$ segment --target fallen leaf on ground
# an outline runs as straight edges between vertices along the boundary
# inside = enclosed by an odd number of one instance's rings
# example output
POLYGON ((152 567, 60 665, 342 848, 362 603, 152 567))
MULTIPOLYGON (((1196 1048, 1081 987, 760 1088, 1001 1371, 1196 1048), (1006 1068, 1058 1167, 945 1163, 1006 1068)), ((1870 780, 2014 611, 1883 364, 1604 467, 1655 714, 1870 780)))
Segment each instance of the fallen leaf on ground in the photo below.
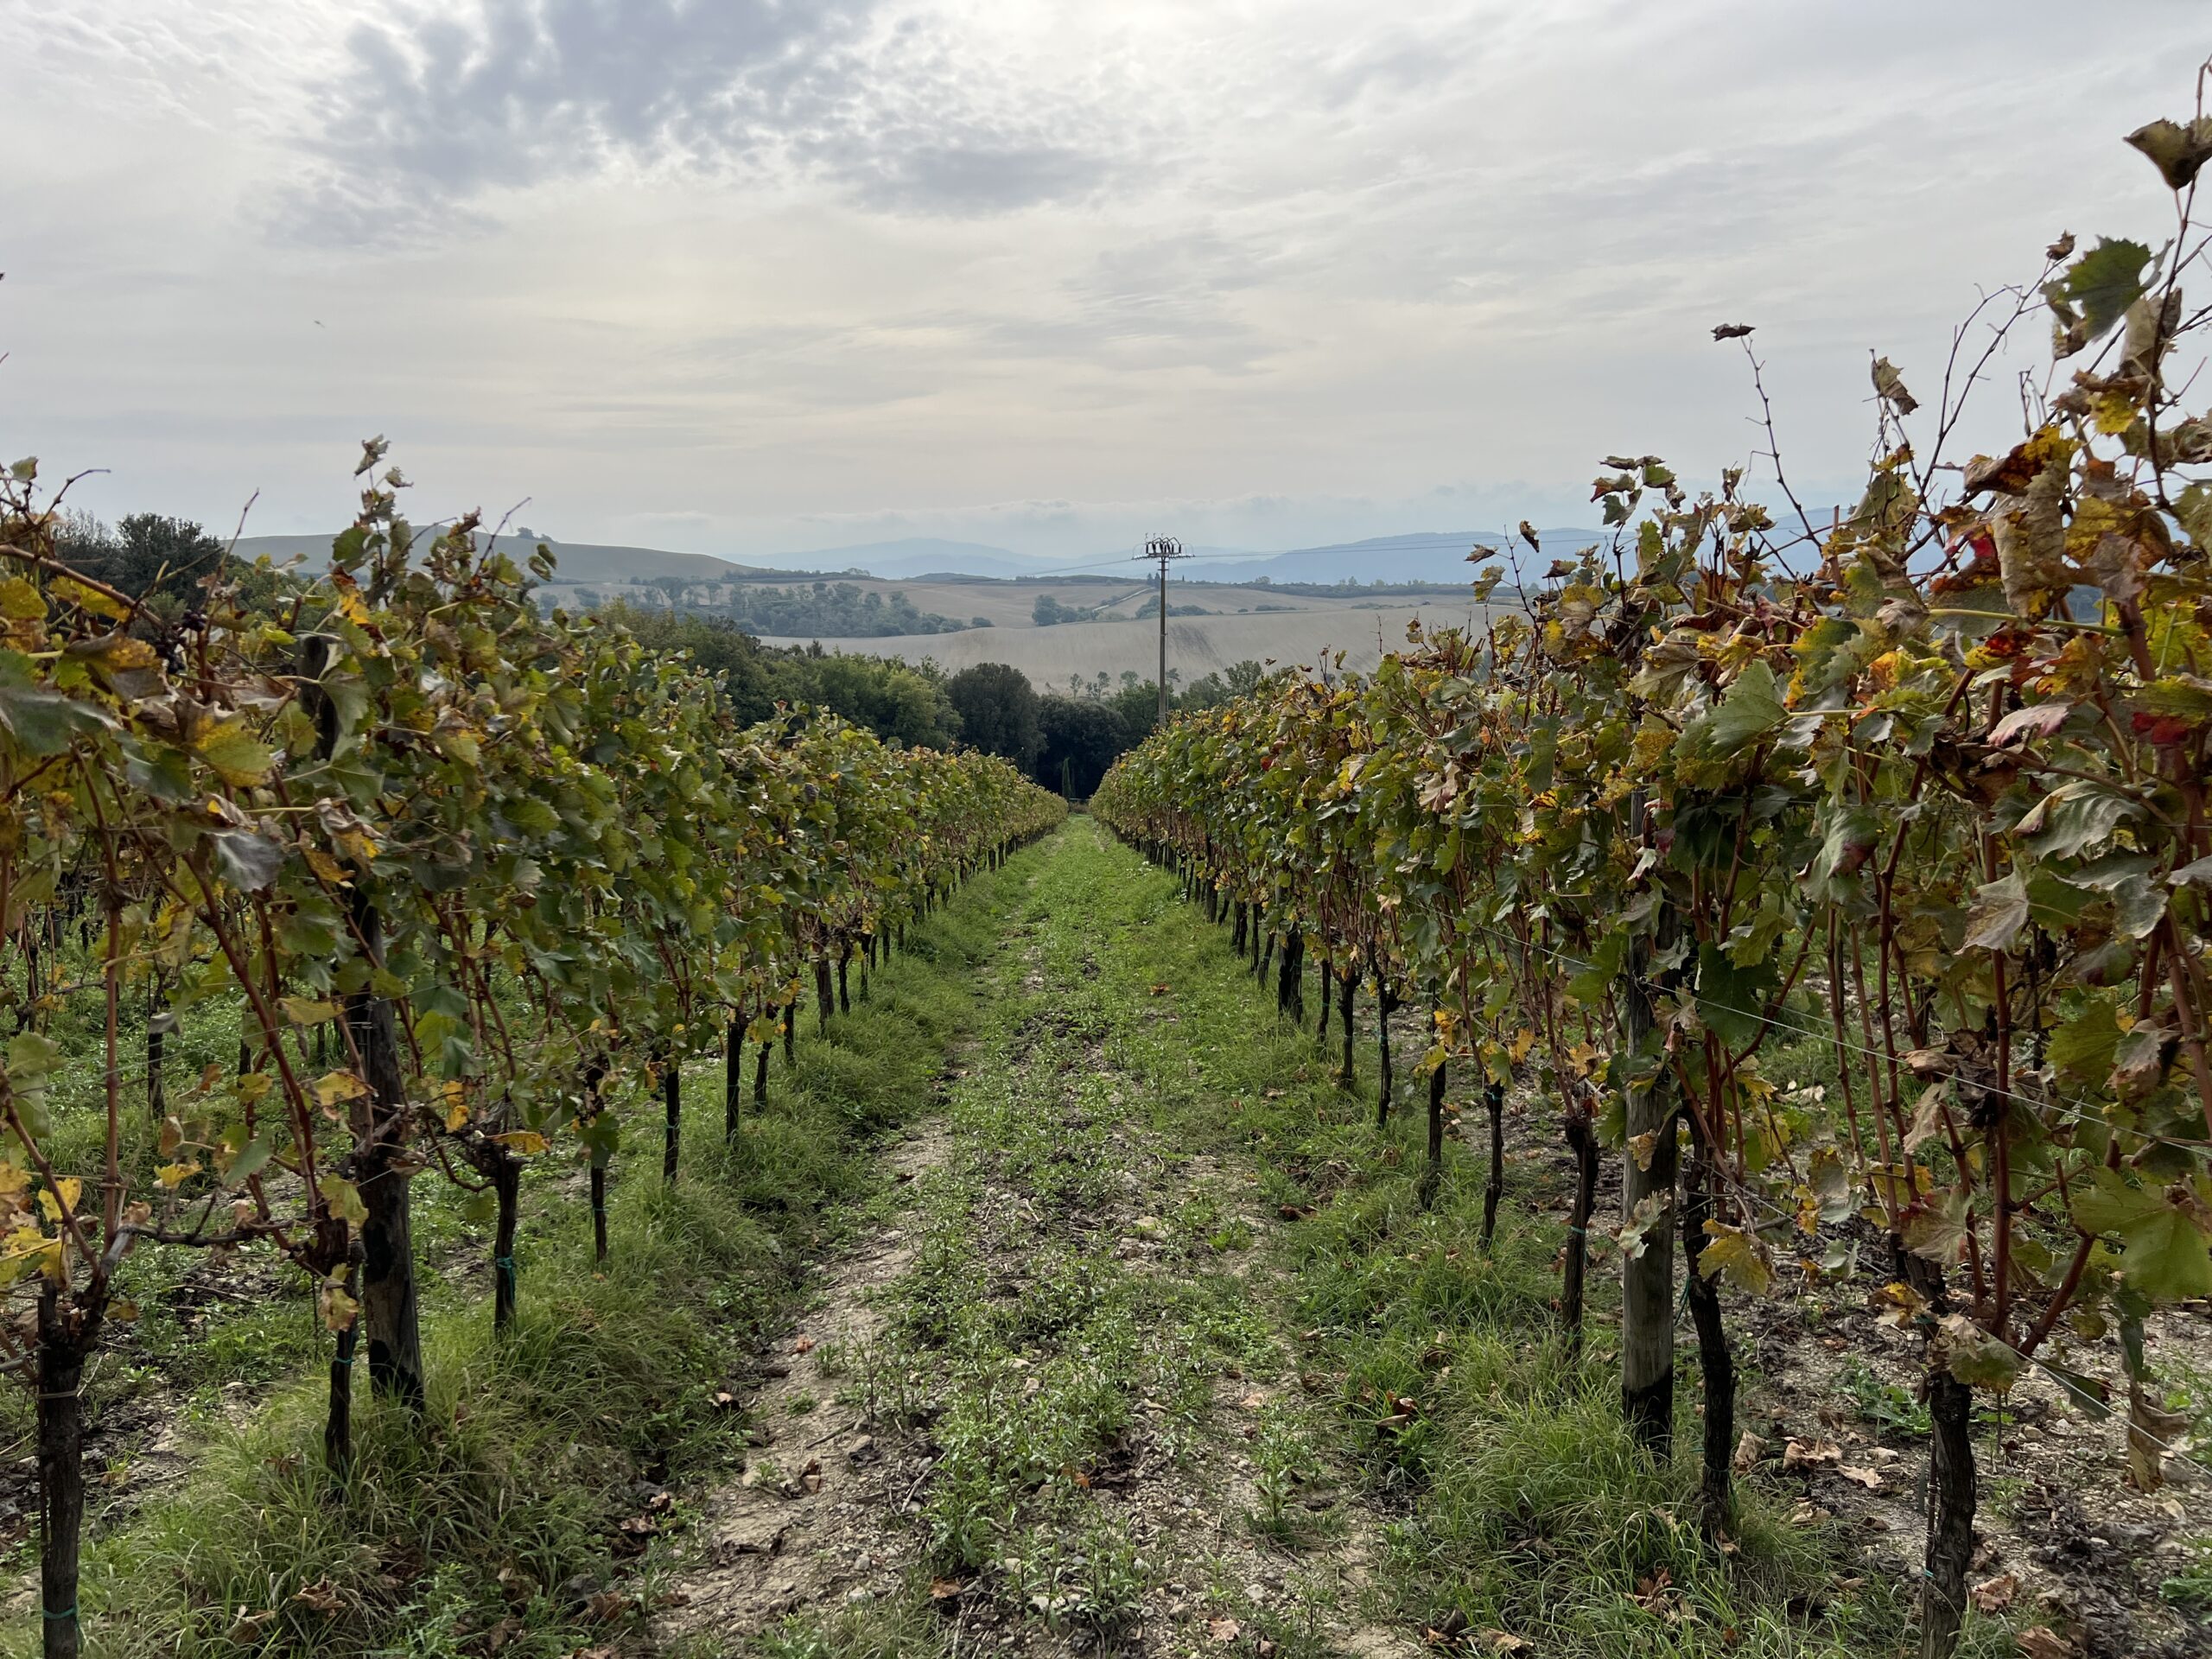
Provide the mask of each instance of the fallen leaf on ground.
POLYGON ((1237 1620, 1228 1617, 1208 1620, 1207 1630, 1211 1639, 1217 1644, 1224 1646, 1234 1643, 1242 1633, 1243 1624, 1237 1620))
POLYGON ((1833 1441, 1817 1440, 1808 1443, 1793 1437, 1789 1440, 1784 1450, 1783 1461, 1785 1470, 1836 1464, 1840 1459, 1840 1447, 1833 1441))
POLYGON ((293 1599, 319 1613, 331 1614, 342 1611, 345 1605, 345 1598, 326 1576, 300 1589, 293 1599))
POLYGON ((1839 1465, 1837 1471, 1840 1476, 1869 1490, 1878 1489, 1883 1484, 1881 1476, 1873 1470, 1849 1465, 1839 1465))
POLYGON ((2038 1625, 2026 1628, 2018 1632, 2015 1639, 2018 1652, 2027 1659, 2077 1659, 2078 1651, 2073 1643, 2047 1626, 2038 1625))
POLYGON ((2009 1606, 2014 1599, 2020 1583, 2016 1574, 2006 1573, 1996 1576, 1972 1586, 1970 1597, 1975 1608, 1985 1614, 1994 1614, 2009 1606))

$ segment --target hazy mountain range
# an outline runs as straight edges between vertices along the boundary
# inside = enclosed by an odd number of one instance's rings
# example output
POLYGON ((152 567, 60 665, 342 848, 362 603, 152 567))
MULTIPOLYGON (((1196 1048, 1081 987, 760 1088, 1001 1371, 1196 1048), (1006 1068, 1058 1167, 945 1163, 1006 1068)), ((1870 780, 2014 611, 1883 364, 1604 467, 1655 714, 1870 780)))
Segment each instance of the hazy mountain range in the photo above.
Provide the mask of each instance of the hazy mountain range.
MULTIPOLYGON (((886 581, 950 575, 997 579, 1092 574, 1112 576, 1126 571, 1141 578, 1145 569, 1134 549, 1107 550, 1084 560, 1039 558, 992 545, 925 538, 910 538, 747 557, 742 563, 706 555, 639 547, 564 543, 543 533, 518 529, 505 539, 523 555, 540 541, 554 552, 562 582, 621 582, 628 579, 677 576, 700 582, 745 577, 863 573, 886 581)), ((1193 547, 1173 569, 1181 579, 1218 582, 1464 583, 1472 578, 1468 553, 1479 547, 1487 552, 1500 548, 1506 538, 1493 531, 1457 531, 1388 536, 1352 543, 1275 551, 1209 546, 1193 547)), ((315 535, 244 537, 236 548, 240 556, 319 561, 327 556, 331 538, 315 535)), ((1554 528, 1538 531, 1546 559, 1602 539, 1602 531, 1554 528)), ((1523 547, 1523 568, 1536 561, 1523 547)))

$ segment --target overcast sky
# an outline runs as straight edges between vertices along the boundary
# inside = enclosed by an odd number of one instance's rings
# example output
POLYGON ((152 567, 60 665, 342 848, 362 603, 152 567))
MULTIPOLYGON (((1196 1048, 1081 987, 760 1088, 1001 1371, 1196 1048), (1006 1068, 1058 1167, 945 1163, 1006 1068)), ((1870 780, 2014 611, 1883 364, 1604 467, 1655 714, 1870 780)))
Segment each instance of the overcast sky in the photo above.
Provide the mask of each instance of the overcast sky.
MULTIPOLYGON (((1707 337, 1716 321, 1755 322, 1792 472, 1818 496, 1842 491, 1866 453, 1868 348, 1887 352, 1925 397, 1977 286, 2029 279, 2058 231, 2162 237, 2171 203, 2121 134, 2186 105, 2212 27, 2203 0, 459 0, 367 8, 327 0, 0 0, 0 448, 60 472, 105 467, 82 499, 104 515, 154 507, 228 527, 257 491, 250 531, 320 531, 345 522, 357 439, 389 434, 423 518, 478 505, 568 540, 626 541, 733 555, 935 534, 1061 556, 1109 552, 1155 527, 1203 543, 1277 547, 1413 530, 1588 521, 1587 481, 1607 451, 1662 452, 1694 474, 1747 457, 1752 401, 1739 355, 1707 337)), ((2018 423, 2008 385, 1988 398, 1989 442, 2018 423)))

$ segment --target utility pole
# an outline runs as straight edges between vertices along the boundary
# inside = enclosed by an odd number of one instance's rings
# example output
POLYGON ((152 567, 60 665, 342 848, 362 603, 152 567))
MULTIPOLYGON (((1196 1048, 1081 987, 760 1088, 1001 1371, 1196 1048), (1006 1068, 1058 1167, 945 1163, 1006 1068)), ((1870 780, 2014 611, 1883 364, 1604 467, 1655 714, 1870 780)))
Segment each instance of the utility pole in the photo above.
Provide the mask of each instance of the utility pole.
POLYGON ((1135 556, 1141 560, 1157 561, 1159 567, 1159 634, 1158 724, 1164 728, 1169 714, 1166 672, 1167 571, 1171 561, 1186 556, 1179 541, 1173 537, 1156 536, 1148 540, 1143 551, 1135 556))

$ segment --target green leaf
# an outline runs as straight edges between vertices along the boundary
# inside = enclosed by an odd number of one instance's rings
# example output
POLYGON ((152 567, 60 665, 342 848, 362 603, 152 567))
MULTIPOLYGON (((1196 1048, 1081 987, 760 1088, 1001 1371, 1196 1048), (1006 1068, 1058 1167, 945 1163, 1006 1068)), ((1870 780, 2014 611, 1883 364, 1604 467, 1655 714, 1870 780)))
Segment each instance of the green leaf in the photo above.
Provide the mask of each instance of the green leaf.
POLYGON ((2116 1236, 2123 1243, 2122 1276, 2128 1284, 2155 1302, 2166 1303, 2212 1294, 2212 1252, 2199 1219, 2203 1211, 2190 1201, 2186 1188, 2171 1191, 2132 1185, 2120 1172, 2101 1168, 2092 1186, 2076 1186, 2071 1198, 2074 1221, 2084 1232, 2116 1236))
POLYGON ((1722 949, 1707 943, 1699 946, 1696 1001, 1700 1019, 1732 1048, 1744 1048, 1758 1039, 1765 1024, 1764 1013, 1767 998, 1778 981, 1773 964, 1764 961, 1752 967, 1738 966, 1722 949))
POLYGON ((2094 249, 2075 259, 2056 285, 2065 299, 2079 308, 2089 341, 2101 337, 2120 321, 2129 308, 2145 292, 2145 269, 2152 257, 2150 248, 2135 241, 2101 238, 2094 249))
POLYGON ((273 1143, 267 1134, 254 1136, 221 1173, 228 1183, 242 1183, 258 1173, 268 1164, 274 1150, 273 1143))
POLYGON ((1822 900, 1842 897, 1835 884, 1856 874, 1864 866, 1877 842, 1880 827, 1872 813, 1857 806, 1824 807, 1827 823, 1821 849, 1812 861, 1808 886, 1810 896, 1822 900))
POLYGON ((2027 921, 2030 906, 2024 878, 2017 869, 1999 880, 1979 887, 1967 915, 1962 947, 2001 952, 2008 950, 2027 921))
POLYGON ((1853 1211, 1854 1201, 1848 1166, 1839 1149, 1824 1146, 1814 1149, 1808 1167, 1808 1187, 1817 1205, 1820 1219, 1832 1224, 1845 1222, 1853 1211))
POLYGON ((2109 1386, 2101 1379, 2069 1370, 2049 1361, 2043 1361, 2042 1369, 2061 1384, 2069 1396, 2069 1403, 2094 1421, 2108 1421, 2111 1415, 2109 1386))
POLYGON ((1625 935, 1616 931, 1602 938, 1593 952, 1588 968, 1570 979, 1565 988, 1567 995, 1586 1005, 1603 1000, 1619 969, 1626 943, 1625 935))
POLYGON ((1754 660, 1740 671, 1720 703, 1696 724, 1698 748, 1713 759, 1726 759, 1744 750, 1778 727, 1787 716, 1773 673, 1762 660, 1754 660))
POLYGON ((41 1033, 28 1030, 11 1038, 7 1047, 7 1077, 11 1089, 17 1090, 37 1088, 62 1065, 62 1052, 58 1045, 41 1033))
POLYGON ((0 728, 4 728, 28 754, 38 758, 62 753, 76 737, 115 728, 116 722, 105 711, 92 704, 58 692, 0 682, 0 728))
POLYGON ((219 872, 232 886, 243 892, 257 892, 271 884, 283 866, 284 850, 258 834, 245 830, 211 831, 209 838, 219 872))
POLYGON ((2212 1294, 2212 1249, 2193 1216, 2177 1206, 2168 1204, 2126 1234, 2122 1274, 2127 1282, 2161 1305, 2212 1294))
POLYGON ((2139 874, 2126 879, 2114 887, 2113 896, 2120 933, 2129 939, 2141 939, 2150 935, 2165 914, 2169 895, 2161 885, 2155 885, 2146 875, 2139 874))
POLYGON ((2101 1001, 2089 1006, 2052 1033, 2048 1053, 2050 1062, 2062 1072, 2090 1084, 2101 1084, 2112 1070, 2114 1053, 2120 1034, 2111 1003, 2101 1001))

